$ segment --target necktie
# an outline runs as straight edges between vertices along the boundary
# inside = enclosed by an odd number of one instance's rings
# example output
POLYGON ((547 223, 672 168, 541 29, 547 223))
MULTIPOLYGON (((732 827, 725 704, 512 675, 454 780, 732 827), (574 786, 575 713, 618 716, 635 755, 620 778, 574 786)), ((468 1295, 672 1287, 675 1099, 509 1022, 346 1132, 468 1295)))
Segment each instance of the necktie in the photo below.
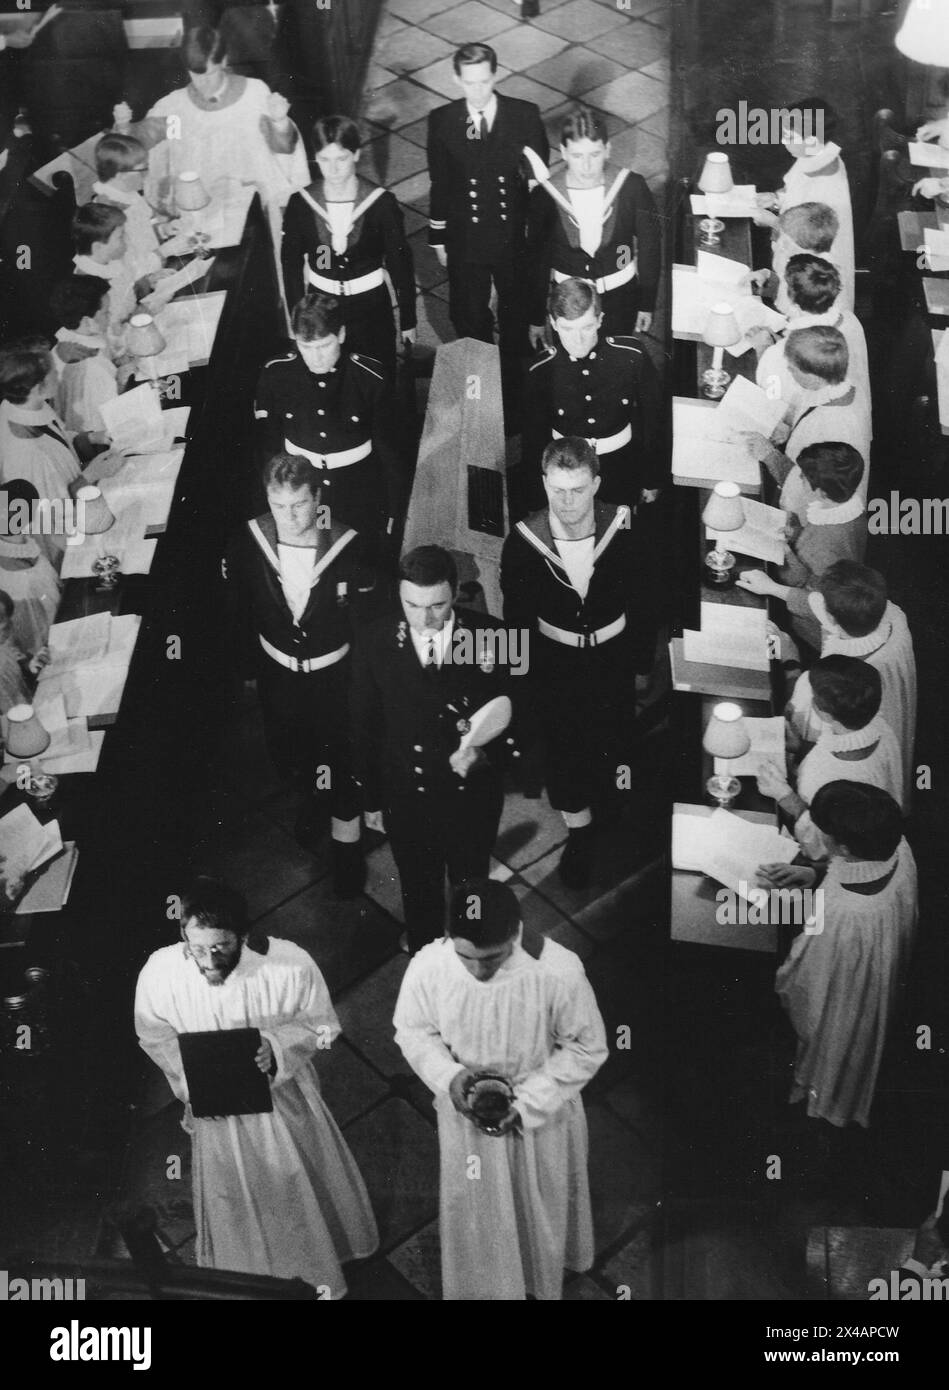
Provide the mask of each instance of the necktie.
POLYGON ((429 637, 426 645, 424 657, 424 666, 427 668, 436 668, 435 652, 436 642, 434 637, 429 637))
POLYGON ((482 142, 486 140, 488 132, 486 118, 483 112, 479 114, 477 128, 477 138, 482 142))

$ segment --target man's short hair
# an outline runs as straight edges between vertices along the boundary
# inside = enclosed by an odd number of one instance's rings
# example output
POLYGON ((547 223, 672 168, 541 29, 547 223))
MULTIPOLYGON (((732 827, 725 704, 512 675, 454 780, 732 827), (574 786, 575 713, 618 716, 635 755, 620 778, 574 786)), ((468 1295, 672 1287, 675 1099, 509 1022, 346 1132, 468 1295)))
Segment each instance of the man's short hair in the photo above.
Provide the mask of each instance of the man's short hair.
POLYGON ((94 157, 98 179, 103 182, 111 181, 116 175, 131 170, 148 162, 147 150, 140 140, 132 136, 120 133, 110 132, 103 136, 95 146, 94 157))
POLYGON ((608 129, 604 117, 583 105, 578 105, 564 120, 561 130, 561 145, 565 146, 570 141, 579 141, 585 139, 595 142, 609 143, 608 129))
POLYGON ((448 929, 450 937, 466 939, 478 949, 500 945, 515 937, 521 920, 520 904, 512 888, 486 877, 471 877, 459 884, 453 892, 450 908, 448 929))
POLYGON ((842 442, 826 441, 806 446, 799 455, 797 462, 806 481, 811 488, 822 490, 830 501, 839 504, 849 500, 858 489, 864 472, 864 462, 859 452, 852 445, 842 442))
POLYGON ((83 319, 97 314, 109 292, 110 284, 103 276, 74 275, 57 283, 50 297, 51 312, 57 324, 69 330, 77 330, 83 319))
POLYGON ((452 61, 455 73, 460 75, 461 67, 488 62, 492 73, 496 72, 498 63, 497 55, 494 49, 485 43, 468 43, 461 46, 455 51, 452 61))
POLYGON ((398 574, 399 580, 408 582, 423 588, 431 588, 443 583, 449 583, 453 596, 458 590, 458 575, 457 564, 453 555, 445 548, 435 545, 421 545, 407 552, 400 560, 398 574))
POLYGON ((830 250, 839 232, 839 219, 834 210, 828 205, 817 202, 809 202, 793 206, 781 214, 779 220, 780 230, 805 252, 825 253, 830 250))
POLYGON ((871 861, 885 861, 895 853, 903 834, 902 818, 900 808, 890 795, 881 788, 862 783, 839 780, 824 785, 816 793, 809 809, 812 821, 819 829, 860 859, 871 861))
POLYGON ((0 349, 0 398, 5 399, 16 405, 24 404, 35 387, 45 380, 53 366, 48 344, 44 339, 34 336, 13 342, 0 349))
POLYGON ((571 278, 553 285, 548 300, 548 312, 552 320, 560 318, 572 320, 582 317, 592 306, 596 314, 601 313, 601 300, 595 286, 589 281, 577 278, 571 278))
POLYGON ((219 64, 224 62, 228 56, 226 37, 218 29, 205 25, 189 29, 184 36, 181 48, 182 60, 187 71, 202 74, 206 72, 209 63, 219 64))
POLYGON ((338 337, 343 324, 343 315, 339 299, 318 290, 309 290, 293 308, 291 316, 291 327, 293 335, 308 342, 322 339, 331 335, 338 337))
POLYGON ((548 444, 544 450, 541 461, 541 471, 545 476, 552 468, 558 468, 568 471, 576 471, 587 469, 593 479, 598 478, 600 471, 598 457, 595 449, 586 438, 567 436, 548 444))
POLYGON ((359 126, 349 117, 342 115, 331 115, 317 119, 313 128, 314 147, 317 152, 329 145, 336 144, 352 153, 356 153, 361 149, 362 138, 359 126))
POLYGON ((127 222, 126 214, 120 209, 107 203, 90 202, 77 209, 73 217, 71 227, 73 237, 78 253, 84 255, 90 253, 93 245, 108 241, 116 229, 127 222))
POLYGON ((181 898, 181 929, 193 920, 200 927, 232 932, 240 938, 246 937, 250 928, 246 899, 239 891, 210 876, 197 876, 181 898))
POLYGON ((882 697, 882 679, 877 668, 860 659, 839 654, 834 654, 821 659, 811 667, 809 673, 814 702, 825 713, 849 730, 862 730, 879 713, 882 697))
POLYGON ((785 359, 802 372, 816 376, 829 385, 838 385, 846 380, 849 366, 849 352, 845 338, 838 329, 823 324, 794 330, 788 333, 785 349, 785 359))
POLYGON ((281 452, 274 455, 265 462, 262 471, 262 480, 265 491, 284 487, 295 491, 305 486, 314 497, 319 495, 321 490, 319 474, 307 457, 281 452))
POLYGON ((879 572, 855 561, 843 559, 836 562, 823 572, 818 582, 818 590, 823 598, 828 613, 839 625, 848 637, 863 637, 874 631, 882 622, 888 599, 886 582, 879 572))
POLYGON ((784 278, 788 296, 792 302, 804 312, 816 315, 826 313, 831 310, 841 291, 841 275, 834 264, 820 256, 808 252, 795 254, 788 259, 784 273, 784 278))

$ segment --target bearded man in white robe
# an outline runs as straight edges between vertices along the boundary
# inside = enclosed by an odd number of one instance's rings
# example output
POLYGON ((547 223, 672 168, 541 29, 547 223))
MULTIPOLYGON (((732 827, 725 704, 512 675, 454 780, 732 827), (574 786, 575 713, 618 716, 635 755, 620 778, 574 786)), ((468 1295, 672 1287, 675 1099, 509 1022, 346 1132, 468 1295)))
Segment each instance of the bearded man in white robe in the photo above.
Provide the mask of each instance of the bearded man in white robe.
POLYGON ((480 878, 466 880, 453 894, 448 937, 425 946, 408 965, 395 1011, 396 1041, 411 1066, 434 1093, 440 1143, 440 1231, 444 1300, 560 1300, 564 1267, 580 1271, 591 1268, 595 1254, 587 1166, 587 1125, 580 1092, 608 1057, 604 1025, 579 957, 555 942, 523 931, 517 897, 504 885, 480 878), (507 1083, 507 1113, 487 1123, 476 1099, 486 1073, 496 1093, 507 1083))
POLYGON ((347 1292, 341 1264, 371 1255, 378 1247, 377 1229, 363 1180, 344 1138, 322 1099, 312 1058, 341 1032, 325 982, 311 956, 290 941, 263 937, 250 946, 246 904, 240 894, 211 879, 201 878, 182 900, 181 942, 153 952, 140 974, 135 999, 136 1030, 142 1047, 165 1074, 176 1096, 185 1103, 183 1127, 192 1137, 192 1180, 199 1266, 308 1281, 322 1299, 339 1299, 347 1292), (256 1027, 262 1040, 254 1061, 271 1080, 273 1112, 198 1118, 192 1114, 178 1039, 181 1033, 256 1027))

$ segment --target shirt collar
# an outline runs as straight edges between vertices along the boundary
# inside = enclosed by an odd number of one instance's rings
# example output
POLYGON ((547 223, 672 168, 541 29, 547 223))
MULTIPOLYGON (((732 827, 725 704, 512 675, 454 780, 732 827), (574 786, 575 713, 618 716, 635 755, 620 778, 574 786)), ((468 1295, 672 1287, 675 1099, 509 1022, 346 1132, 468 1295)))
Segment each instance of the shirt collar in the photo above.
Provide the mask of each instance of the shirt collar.
POLYGON ((817 154, 801 156, 795 159, 793 168, 805 174, 815 174, 834 162, 841 153, 841 146, 829 141, 817 154))
POLYGON ((476 127, 481 116, 484 116, 488 131, 492 130, 495 122, 498 108, 497 95, 493 94, 482 112, 476 111, 466 102, 467 113, 476 127))
POLYGON ((58 342, 69 342, 93 349, 106 354, 108 348, 106 340, 101 334, 84 334, 64 327, 56 330, 55 337, 58 342))
POLYGON ((105 263, 98 262, 89 255, 85 254, 77 254, 74 258, 74 265, 77 272, 110 280, 114 279, 121 273, 122 261, 118 260, 105 263))
POLYGON ((119 189, 113 184, 96 181, 93 185, 93 192, 111 201, 128 205, 133 205, 139 194, 119 189))
POLYGON ((872 746, 880 741, 883 733, 883 721, 879 714, 861 729, 835 732, 825 726, 821 733, 819 741, 825 744, 828 750, 833 753, 858 751, 872 746))
POLYGON ((889 859, 884 861, 852 860, 835 859, 837 877, 842 884, 869 884, 885 878, 893 871, 898 862, 900 845, 897 850, 889 859))
MULTIPOLYGON (((444 663, 446 654, 450 646, 455 620, 453 612, 442 629, 434 635, 434 651, 435 661, 439 669, 444 663)), ((418 632, 413 628, 409 628, 415 650, 420 662, 424 661, 429 645, 429 638, 418 632)))
POLYGON ((23 424, 37 427, 49 424, 54 422, 58 424, 58 420, 51 406, 45 402, 39 410, 28 409, 21 405, 6 400, 4 404, 5 412, 10 420, 23 424))

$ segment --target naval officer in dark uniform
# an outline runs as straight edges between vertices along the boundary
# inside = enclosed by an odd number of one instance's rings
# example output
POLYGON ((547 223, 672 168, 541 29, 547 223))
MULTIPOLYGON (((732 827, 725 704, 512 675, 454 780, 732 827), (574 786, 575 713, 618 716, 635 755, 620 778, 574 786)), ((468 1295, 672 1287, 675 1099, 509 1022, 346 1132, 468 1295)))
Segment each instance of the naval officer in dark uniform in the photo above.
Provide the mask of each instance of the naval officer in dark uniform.
POLYGON ((322 506, 318 475, 306 458, 280 453, 266 463, 262 475, 268 503, 267 512, 245 523, 234 537, 223 564, 235 650, 243 675, 256 680, 268 749, 278 773, 297 784, 302 799, 296 825, 297 840, 306 848, 315 847, 331 816, 334 886, 342 897, 361 888, 360 803, 353 773, 348 713, 352 621, 366 621, 375 614, 376 582, 363 539, 322 506))
POLYGON ((460 47, 453 56, 454 79, 461 92, 459 99, 432 111, 428 118, 428 165, 431 182, 429 241, 449 277, 449 313, 457 336, 494 342, 490 302, 492 279, 497 290, 499 343, 507 406, 512 406, 518 360, 528 355, 525 243, 530 170, 523 153, 526 145, 546 164, 550 148, 537 106, 532 103, 496 94, 497 55, 487 44, 473 43, 460 47))
POLYGON ((648 611, 651 590, 636 529, 641 523, 628 508, 598 501, 599 459, 587 439, 565 438, 549 444, 541 460, 548 506, 517 523, 505 541, 500 562, 505 622, 509 628, 529 630, 531 657, 525 692, 546 744, 546 787, 551 805, 561 812, 569 834, 558 868, 562 879, 571 889, 587 886, 594 862, 593 808, 615 800, 618 770, 629 766, 638 679, 651 669, 655 639, 654 623, 648 611))
POLYGON ((444 933, 446 905, 445 875, 453 885, 472 875, 486 875, 503 805, 502 759, 512 745, 506 728, 484 747, 459 750, 474 713, 498 700, 503 724, 510 720, 509 677, 512 654, 501 625, 488 616, 453 608, 459 580, 453 555, 437 546, 420 546, 403 557, 399 571, 400 610, 379 618, 360 634, 354 661, 352 713, 356 762, 367 826, 383 829, 381 810, 400 877, 408 948, 412 953, 444 933))
POLYGON ((339 522, 351 524, 368 537, 394 531, 404 509, 407 487, 398 416, 389 380, 379 360, 344 350, 345 334, 340 301, 319 291, 309 291, 294 308, 290 318, 295 350, 266 363, 258 383, 255 401, 260 456, 265 460, 276 452, 286 452, 308 460, 315 470, 324 503, 339 522))
POLYGON ((543 505, 545 499, 540 462, 548 442, 566 436, 590 438, 599 458, 600 500, 632 508, 654 501, 669 469, 663 426, 663 404, 658 374, 642 343, 636 337, 600 336, 602 316, 598 291, 586 280, 569 279, 552 287, 548 310, 558 341, 531 365, 526 384, 521 462, 510 478, 512 509, 517 516, 543 505))

